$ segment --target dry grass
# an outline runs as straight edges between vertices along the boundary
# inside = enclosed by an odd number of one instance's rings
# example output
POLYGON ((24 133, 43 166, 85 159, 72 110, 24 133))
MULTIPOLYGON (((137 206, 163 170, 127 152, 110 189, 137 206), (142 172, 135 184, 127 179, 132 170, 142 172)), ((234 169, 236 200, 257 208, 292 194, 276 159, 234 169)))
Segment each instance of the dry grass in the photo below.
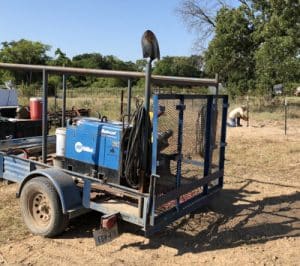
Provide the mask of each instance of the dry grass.
POLYGON ((283 131, 281 132, 277 131, 277 137, 275 138, 274 134, 276 134, 272 128, 258 128, 252 129, 253 133, 253 138, 249 138, 249 135, 244 136, 244 132, 250 129, 244 128, 239 130, 239 132, 229 132, 229 136, 233 139, 227 149, 227 159, 230 161, 235 162, 235 164, 230 163, 230 167, 226 168, 226 172, 228 176, 232 176, 243 175, 250 179, 254 169, 256 175, 264 176, 266 181, 270 181, 273 179, 280 180, 285 182, 289 179, 289 182, 297 181, 300 167, 300 141, 294 138, 285 137, 283 131))
MULTIPOLYGON (((288 203, 278 200, 282 197, 289 197, 300 190, 299 176, 300 166, 300 119, 288 119, 288 135, 284 136, 283 112, 274 110, 274 112, 251 112, 250 127, 245 127, 245 121, 242 128, 228 128, 225 171, 225 190, 231 198, 233 192, 248 193, 246 200, 252 204, 254 210, 259 209, 264 204, 275 197, 279 203, 275 207, 279 210, 288 203), (241 190, 249 180, 251 180, 251 185, 241 190)), ((273 238, 284 239, 294 231, 283 231, 277 232, 278 228, 287 229, 286 223, 281 227, 280 223, 275 221, 273 216, 268 216, 266 223, 264 214, 254 212, 251 219, 245 219, 245 226, 235 227, 243 215, 232 215, 227 223, 213 237, 217 240, 217 244, 211 248, 215 251, 226 252, 222 250, 227 244, 234 253, 242 252, 234 247, 241 245, 245 249, 242 258, 252 257, 252 253, 257 252, 257 247, 262 247, 272 253, 272 248, 276 249, 283 242, 275 242, 271 248, 273 238), (261 238, 262 243, 266 243, 267 247, 256 245, 247 240, 249 232, 253 233, 253 237, 261 238), (269 241, 263 229, 260 235, 256 236, 256 230, 262 222, 267 224, 268 232, 271 236, 269 241), (228 243, 225 237, 220 237, 222 231, 224 236, 228 237, 228 243), (248 230, 253 226, 253 231, 248 230), (231 240, 235 237, 236 241, 231 240), (251 249, 248 253, 247 248, 251 249), (251 243, 251 245, 244 244, 251 243)), ((19 202, 15 197, 17 185, 6 185, 0 181, 0 191, 1 195, 0 206, 0 246, 13 243, 22 246, 22 239, 26 238, 24 246, 30 235, 25 227, 20 214, 19 202)), ((118 119, 121 98, 107 95, 104 97, 89 96, 69 98, 67 103, 69 108, 73 106, 89 108, 99 111, 102 115, 106 115, 111 119, 118 119)), ((171 257, 165 251, 169 244, 175 251, 174 247, 184 249, 181 238, 186 238, 175 230, 171 233, 176 235, 176 239, 166 235, 163 239, 163 248, 158 245, 158 247, 146 253, 139 252, 132 247, 124 249, 124 262, 133 257, 125 253, 131 250, 135 251, 143 257, 158 251, 162 260, 171 257), (177 246, 176 241, 180 242, 177 246)), ((214 240, 205 238, 208 234, 197 222, 195 226, 199 232, 203 230, 203 236, 195 237, 186 239, 187 243, 197 243, 200 247, 205 243, 214 243, 214 240), (207 241, 203 241, 202 237, 207 241)), ((123 241, 125 246, 139 237, 124 234, 119 240, 107 245, 107 249, 120 246, 119 241, 123 241)), ((58 249, 63 247, 67 254, 73 252, 73 248, 82 251, 82 243, 75 238, 70 249, 62 243, 69 242, 64 238, 58 249)), ((239 202, 234 202, 234 207, 228 204, 227 208, 233 208, 235 214, 237 209, 248 212, 245 200, 241 206, 239 202)), ((290 207, 289 211, 283 215, 299 217, 299 208, 290 207)), ((89 250, 92 243, 85 242, 84 250, 89 250)), ((197 253, 195 262, 199 262, 202 253, 197 253)), ((51 98, 48 106, 52 108, 54 102, 51 98)), ((215 221, 209 221, 207 226, 212 227, 215 221)), ((110 257, 118 256, 123 251, 119 251, 110 257)), ((72 233, 80 231, 80 227, 73 229, 72 233)), ((201 217, 200 222, 205 223, 205 216, 201 217)), ((103 258, 107 258, 107 252, 103 252, 103 258)), ((284 244, 291 246, 290 242, 286 240, 284 244)), ((88 221, 84 220, 84 224, 88 225, 88 221)), ((297 115, 300 109, 295 109, 297 115)), ((36 253, 41 253, 38 247, 36 253)), ((44 240, 37 240, 45 244, 44 240)), ((219 227, 216 222, 215 228, 219 227)), ((54 250, 53 255, 58 251, 54 250)), ((187 254, 191 254, 190 250, 187 254)))
POLYGON ((0 244, 1 244, 15 240, 19 240, 29 235, 29 234, 22 220, 20 212, 19 203, 15 196, 17 185, 15 184, 6 185, 5 183, 0 181, 0 192, 1 196, 0 205, 0 244))
MULTIPOLYGON (((288 98, 282 97, 269 98, 263 97, 249 97, 249 110, 250 112, 249 117, 257 121, 263 121, 267 120, 272 121, 284 121, 285 117, 285 99, 287 99, 287 119, 300 119, 300 97, 286 97, 288 98)), ((243 98, 238 98, 231 102, 230 110, 234 108, 243 104, 247 106, 247 101, 245 97, 241 97, 243 98)))
POLYGON ((139 265, 142 260, 145 265, 205 264, 210 265, 252 265, 256 264, 273 265, 299 265, 299 197, 300 183, 299 179, 300 159, 300 121, 294 120, 289 129, 287 137, 284 135, 283 124, 272 121, 261 121, 251 120, 250 127, 228 128, 227 140, 224 190, 221 194, 222 198, 216 202, 216 207, 195 213, 193 218, 181 219, 155 237, 148 239, 143 238, 134 231, 127 226, 127 230, 117 239, 100 247, 95 247, 90 230, 99 221, 99 217, 86 216, 72 223, 68 231, 62 237, 52 240, 29 236, 20 217, 18 200, 14 197, 17 186, 0 184, 1 199, 0 204, 0 265, 2 252, 3 259, 10 264, 56 264, 72 264, 139 265))
MULTIPOLYGON (((121 91, 124 91, 124 110, 126 113, 127 103, 127 88, 79 88, 77 89, 69 89, 67 92, 67 108, 71 109, 74 106, 78 108, 88 108, 92 110, 92 115, 97 117, 99 113, 106 116, 110 119, 119 120, 120 116, 121 102, 121 91)), ((253 119, 257 121, 284 121, 285 117, 285 111, 284 107, 285 97, 282 96, 273 98, 261 97, 250 97, 249 101, 250 119, 253 119)), ((288 114, 288 119, 300 119, 300 97, 287 97, 288 105, 287 116, 288 114)), ((133 95, 132 106, 133 110, 135 106, 135 98, 143 99, 143 88, 134 87, 132 91, 133 95)), ((243 104, 247 104, 246 97, 241 97, 230 102, 230 110, 243 104)), ((49 96, 49 110, 54 111, 55 109, 54 98, 49 96)), ((29 105, 29 99, 25 97, 19 97, 20 104, 25 105, 29 105)), ((57 108, 61 110, 62 103, 62 99, 57 99, 57 108)), ((167 88, 163 92, 170 92, 167 88)), ((61 96, 61 91, 59 91, 57 95, 61 96)))

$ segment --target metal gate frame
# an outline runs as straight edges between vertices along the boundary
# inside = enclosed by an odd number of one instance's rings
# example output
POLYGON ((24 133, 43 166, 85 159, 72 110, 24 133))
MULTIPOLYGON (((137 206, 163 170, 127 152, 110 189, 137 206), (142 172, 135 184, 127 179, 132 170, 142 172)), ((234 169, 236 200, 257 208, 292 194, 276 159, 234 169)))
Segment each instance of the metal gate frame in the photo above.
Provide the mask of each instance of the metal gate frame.
POLYGON ((195 210, 208 203, 223 187, 224 167, 226 141, 226 126, 228 103, 228 95, 199 95, 169 94, 155 94, 153 97, 153 134, 152 157, 152 172, 149 191, 150 197, 149 203, 151 208, 150 212, 149 223, 145 229, 146 233, 150 235, 179 218, 195 210), (206 100, 207 109, 206 118, 205 146, 204 171, 202 178, 196 181, 191 184, 181 185, 181 171, 182 155, 183 120, 185 107, 184 104, 185 99, 202 99, 206 100), (160 196, 156 196, 156 182, 158 178, 164 178, 157 175, 157 154, 158 120, 159 100, 161 99, 172 100, 177 99, 181 103, 175 107, 178 111, 178 134, 177 149, 178 155, 176 175, 176 189, 160 196), (212 145, 211 141, 212 129, 213 124, 216 123, 217 99, 222 99, 221 129, 219 153, 219 157, 218 172, 210 173, 212 158, 212 145), (196 189, 203 187, 203 192, 182 203, 178 202, 180 197, 196 189), (156 208, 173 200, 176 200, 176 206, 158 215, 155 212, 156 208), (218 179, 218 184, 209 188, 208 185, 214 179, 218 179))

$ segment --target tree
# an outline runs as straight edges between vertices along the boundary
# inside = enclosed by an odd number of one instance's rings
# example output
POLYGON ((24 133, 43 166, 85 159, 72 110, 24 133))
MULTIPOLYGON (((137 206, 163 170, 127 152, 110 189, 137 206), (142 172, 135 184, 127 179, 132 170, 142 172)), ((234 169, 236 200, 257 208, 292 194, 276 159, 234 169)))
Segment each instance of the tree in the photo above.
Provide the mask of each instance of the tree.
POLYGON ((219 73, 221 81, 227 84, 231 93, 245 93, 249 88, 249 81, 254 78, 254 69, 255 65, 253 52, 255 45, 252 39, 253 28, 249 23, 248 19, 245 15, 243 6, 235 9, 222 8, 218 13, 216 20, 216 27, 214 39, 210 43, 208 49, 205 53, 205 72, 211 75, 219 73))
POLYGON ((109 65, 107 61, 104 56, 103 56, 99 53, 85 53, 74 56, 72 59, 72 66, 77 67, 85 68, 104 69, 109 69, 109 65))
MULTIPOLYGON (((57 48, 55 51, 55 57, 48 60, 47 64, 53 66, 71 66, 72 62, 60 48, 57 48)), ((55 94, 55 92, 57 89, 62 87, 62 79, 61 75, 50 75, 48 81, 49 93, 51 94, 55 94)))
POLYGON ((71 62, 70 57, 69 59, 63 51, 59 48, 58 47, 55 51, 55 58, 51 60, 50 60, 49 64, 51 65, 60 66, 71 66, 71 62))
POLYGON ((203 63, 202 57, 200 56, 192 55, 194 56, 186 57, 181 56, 183 57, 176 56, 173 57, 169 56, 163 57, 161 61, 156 62, 153 72, 155 74, 161 75, 176 76, 181 76, 200 77, 202 72, 201 71, 203 63))
POLYGON ((182 0, 179 6, 176 10, 179 15, 186 25, 189 31, 194 31, 197 36, 196 40, 194 44, 194 48, 202 52, 206 48, 207 44, 207 39, 209 39, 214 35, 216 27, 216 18, 218 11, 222 8, 229 8, 232 1, 226 0, 213 0, 209 1, 205 0, 182 0))
POLYGON ((180 10, 183 15, 187 16, 187 23, 191 29, 201 30, 213 36, 205 53, 205 71, 211 75, 219 71, 222 80, 227 83, 227 86, 233 94, 246 92, 249 89, 262 89, 263 94, 276 83, 300 82, 300 4, 299 0, 238 0, 239 7, 232 7, 227 4, 233 1, 211 1, 211 5, 215 4, 215 8, 211 13, 206 1, 194 0, 183 0, 180 10))
MULTIPOLYGON (((2 43, 2 47, 0 51, 0 61, 8 63, 31 64, 40 64, 44 65, 49 59, 47 53, 50 49, 50 46, 39 42, 35 42, 23 39, 19 40, 20 41, 4 42, 2 43)), ((17 83, 18 82, 24 81, 28 84, 32 84, 31 83, 37 80, 38 74, 33 74, 30 70, 29 72, 25 73, 26 74, 13 72, 14 77, 17 83)))
POLYGON ((145 59, 138 59, 140 60, 136 60, 135 64, 136 70, 141 72, 145 70, 147 62, 147 60, 145 59))
MULTIPOLYGON (((76 67, 88 68, 101 69, 117 70, 136 71, 136 68, 135 64, 129 61, 125 62, 112 55, 104 56, 98 53, 84 53, 73 57, 72 61, 72 65, 76 67)), ((75 77, 71 79, 75 87, 80 86, 89 86, 93 84, 100 87, 109 86, 127 86, 127 80, 119 79, 107 79, 92 77, 75 77)))
POLYGON ((297 0, 287 0, 285 1, 271 0, 263 4, 258 1, 253 1, 253 4, 257 10, 257 24, 256 39, 260 41, 259 46, 255 53, 257 83, 258 87, 266 91, 277 83, 281 83, 286 84, 292 82, 300 82, 300 2, 297 0))
MULTIPOLYGON (((72 66, 75 67, 85 68, 102 69, 107 69, 108 67, 107 63, 103 56, 99 53, 83 53, 85 54, 80 54, 73 57, 72 60, 72 66)), ((70 79, 72 83, 75 87, 85 86, 89 86, 98 79, 96 77, 86 76, 77 76, 75 77, 71 77, 71 79, 70 79)))

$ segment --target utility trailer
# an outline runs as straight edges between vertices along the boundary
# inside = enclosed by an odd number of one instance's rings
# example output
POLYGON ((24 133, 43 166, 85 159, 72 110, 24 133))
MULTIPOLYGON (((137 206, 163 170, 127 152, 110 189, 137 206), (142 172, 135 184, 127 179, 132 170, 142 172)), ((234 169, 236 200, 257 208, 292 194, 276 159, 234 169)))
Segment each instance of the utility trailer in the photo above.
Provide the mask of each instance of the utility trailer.
POLYGON ((150 84, 161 85, 166 84, 180 86, 214 86, 218 89, 218 80, 180 77, 156 76, 151 74, 151 61, 146 73, 119 71, 0 63, 0 68, 17 71, 35 71, 43 73, 43 134, 40 138, 0 141, 0 178, 20 184, 16 195, 20 198, 21 211, 24 221, 31 232, 42 236, 51 237, 61 234, 65 229, 70 218, 80 215, 90 209, 103 213, 106 217, 115 217, 139 226, 146 235, 151 235, 181 217, 192 212, 211 201, 223 187, 224 161, 228 99, 227 95, 201 95, 190 93, 159 93, 150 91, 150 84), (70 75, 92 75, 100 77, 128 78, 127 111, 121 122, 106 119, 80 118, 66 122, 64 116, 66 108, 66 78, 70 75), (55 136, 47 136, 47 83, 49 74, 63 75, 63 117, 62 124, 66 126, 66 140, 65 155, 56 159, 61 163, 53 167, 53 160, 49 160, 49 145, 55 142, 55 136), (148 110, 141 108, 132 113, 131 109, 132 95, 131 79, 146 78, 145 102, 149 101, 148 110), (33 145, 41 145, 41 161, 25 158, 22 152, 33 145))

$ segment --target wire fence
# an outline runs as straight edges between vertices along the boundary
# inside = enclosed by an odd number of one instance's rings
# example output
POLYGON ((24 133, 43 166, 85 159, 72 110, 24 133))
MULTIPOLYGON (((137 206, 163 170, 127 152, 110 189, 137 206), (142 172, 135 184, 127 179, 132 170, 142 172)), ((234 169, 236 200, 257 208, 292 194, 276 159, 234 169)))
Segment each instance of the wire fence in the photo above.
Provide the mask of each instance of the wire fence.
MULTIPOLYGON (((109 118, 119 120, 121 116, 127 112, 127 100, 128 88, 124 87, 112 88, 87 87, 75 88, 68 87, 67 92, 67 106, 70 110, 74 106, 78 108, 84 108, 91 109, 91 115, 96 116, 100 113, 109 117, 109 118)), ((298 96, 291 97, 277 96, 273 97, 267 96, 246 96, 242 97, 238 97, 230 101, 230 110, 237 106, 246 105, 249 111, 249 120, 247 124, 248 126, 258 121, 277 121, 282 122, 285 126, 285 133, 287 134, 289 130, 289 124, 296 120, 300 120, 300 97, 298 96)), ((153 86, 153 91, 160 93, 168 93, 172 94, 183 93, 201 93, 206 94, 208 89, 202 88, 185 88, 167 87, 161 88, 153 86)), ((131 112, 135 111, 135 101, 143 101, 144 91, 144 87, 133 86, 132 93, 131 112)), ((62 90, 58 89, 55 93, 57 97, 50 97, 49 106, 49 110, 59 110, 61 105, 62 90)), ((34 96, 42 96, 41 88, 35 87, 34 92, 34 96)))
POLYGON ((294 124, 295 120, 296 122, 300 121, 300 97, 291 97, 277 96, 272 98, 270 97, 252 97, 247 96, 243 97, 240 97, 233 100, 231 102, 230 110, 238 106, 244 105, 247 106, 248 111, 249 115, 249 121, 247 122, 247 126, 250 126, 257 122, 274 121, 281 123, 284 127, 284 133, 288 134, 289 129, 289 125, 294 124))

